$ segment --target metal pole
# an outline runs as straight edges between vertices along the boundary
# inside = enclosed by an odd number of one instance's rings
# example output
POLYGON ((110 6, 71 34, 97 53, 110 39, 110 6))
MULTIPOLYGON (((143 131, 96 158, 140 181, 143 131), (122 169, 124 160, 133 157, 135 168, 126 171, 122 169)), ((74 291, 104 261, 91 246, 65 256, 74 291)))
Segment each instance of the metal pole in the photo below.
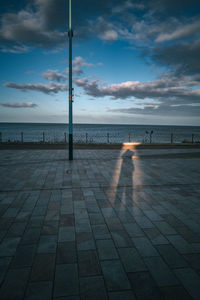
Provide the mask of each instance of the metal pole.
POLYGON ((72 41, 73 33, 72 29, 71 12, 71 0, 69 0, 69 28, 68 32, 69 42, 69 160, 73 160, 73 129, 72 108, 72 41))

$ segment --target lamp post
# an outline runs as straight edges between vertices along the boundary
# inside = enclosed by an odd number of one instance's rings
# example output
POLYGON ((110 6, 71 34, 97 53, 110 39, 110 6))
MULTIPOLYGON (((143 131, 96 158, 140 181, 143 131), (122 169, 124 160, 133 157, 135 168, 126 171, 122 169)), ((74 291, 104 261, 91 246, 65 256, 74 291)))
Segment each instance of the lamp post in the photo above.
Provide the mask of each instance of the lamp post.
POLYGON ((69 160, 73 160, 73 125, 72 110, 72 106, 73 98, 72 100, 73 95, 72 94, 73 90, 72 85, 72 40, 73 34, 71 16, 71 0, 69 0, 69 28, 68 32, 69 42, 69 137, 68 141, 69 149, 69 160))

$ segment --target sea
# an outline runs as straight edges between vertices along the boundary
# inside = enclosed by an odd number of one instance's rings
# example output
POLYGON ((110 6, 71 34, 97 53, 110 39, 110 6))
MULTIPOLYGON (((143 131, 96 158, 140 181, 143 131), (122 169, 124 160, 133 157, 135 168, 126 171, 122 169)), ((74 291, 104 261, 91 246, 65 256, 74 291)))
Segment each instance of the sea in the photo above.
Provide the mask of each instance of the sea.
MULTIPOLYGON (((173 142, 173 143, 192 142, 200 142, 200 126, 178 126, 156 125, 127 125, 95 124, 73 124, 73 136, 74 142, 85 143, 113 143, 136 142, 168 143, 173 142)), ((68 125, 59 123, 0 123, 0 141, 5 142, 49 142, 53 143, 66 142, 68 141, 68 125)))

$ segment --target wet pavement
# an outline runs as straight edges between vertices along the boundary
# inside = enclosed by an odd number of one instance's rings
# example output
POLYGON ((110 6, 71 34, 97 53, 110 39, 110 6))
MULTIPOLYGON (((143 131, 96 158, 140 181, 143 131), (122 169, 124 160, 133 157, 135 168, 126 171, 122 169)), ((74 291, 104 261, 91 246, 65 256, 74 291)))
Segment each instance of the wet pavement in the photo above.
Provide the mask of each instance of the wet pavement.
POLYGON ((0 281, 0 294, 2 300, 6 299, 58 299, 62 300, 93 299, 117 299, 199 299, 200 289, 200 150, 195 148, 183 149, 168 149, 101 150, 75 150, 73 163, 68 161, 68 154, 66 150, 0 150, 0 281))

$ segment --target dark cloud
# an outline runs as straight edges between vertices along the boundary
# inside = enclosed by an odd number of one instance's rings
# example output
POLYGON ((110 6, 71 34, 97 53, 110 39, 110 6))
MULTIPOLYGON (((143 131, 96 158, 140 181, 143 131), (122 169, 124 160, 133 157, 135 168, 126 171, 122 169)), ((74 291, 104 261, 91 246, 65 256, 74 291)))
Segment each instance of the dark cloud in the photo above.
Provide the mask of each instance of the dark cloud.
POLYGON ((163 47, 161 48, 156 48, 153 50, 152 59, 158 64, 167 66, 173 69, 176 73, 179 76, 183 74, 190 75, 199 74, 200 72, 200 63, 199 65, 200 57, 200 39, 196 40, 195 40, 185 43, 181 43, 163 47))
POLYGON ((147 106, 143 108, 138 108, 134 107, 130 108, 114 109, 109 109, 106 111, 114 113, 130 114, 132 114, 139 115, 137 114, 146 115, 163 116, 167 116, 167 115, 176 117, 181 116, 181 117, 185 116, 189 116, 193 117, 194 116, 198 117, 200 113, 200 105, 196 106, 188 105, 167 105, 161 105, 155 106, 153 105, 147 106))
MULTIPOLYGON (((119 39, 141 43, 141 40, 151 42, 155 40, 160 41, 169 40, 187 36, 195 35, 199 27, 197 14, 198 1, 193 0, 189 1, 179 0, 175 1, 167 0, 128 0, 124 1, 116 0, 95 0, 87 0, 83 1, 77 0, 72 0, 73 25, 75 32, 75 37, 79 38, 87 38, 90 36, 96 36, 100 39, 107 42, 113 42, 119 39), (196 10, 191 11, 189 15, 188 8, 196 7, 196 10), (162 36, 163 31, 167 36, 162 36), (180 15, 180 11, 185 12, 180 15)), ((68 15, 68 1, 58 0, 33 0, 23 7, 19 6, 17 11, 10 10, 8 13, 2 13, 0 35, 0 40, 3 50, 7 52, 11 48, 24 46, 42 48, 53 48, 62 46, 67 39, 68 15)))
POLYGON ((47 94, 56 94, 59 92, 67 91, 67 85, 65 84, 56 84, 51 82, 48 84, 42 84, 38 83, 34 84, 18 84, 11 82, 9 82, 4 85, 7 87, 17 89, 24 92, 29 91, 27 90, 38 91, 47 94))
POLYGON ((32 102, 6 102, 4 103, 0 103, 1 106, 13 108, 33 108, 37 106, 38 105, 32 102))

